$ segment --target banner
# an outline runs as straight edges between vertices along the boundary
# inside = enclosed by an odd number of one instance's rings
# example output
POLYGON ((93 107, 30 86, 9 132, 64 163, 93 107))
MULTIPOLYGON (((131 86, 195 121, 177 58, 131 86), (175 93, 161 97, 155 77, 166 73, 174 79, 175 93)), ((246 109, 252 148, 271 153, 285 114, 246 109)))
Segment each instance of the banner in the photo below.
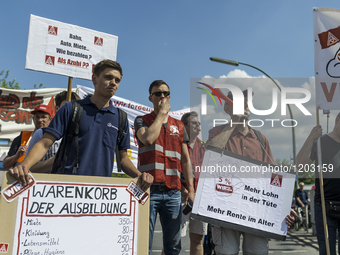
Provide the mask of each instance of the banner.
POLYGON ((313 14, 314 28, 314 40, 315 62, 315 73, 316 105, 316 109, 331 110, 339 110, 340 108, 340 63, 340 30, 339 26, 340 22, 340 10, 327 8, 314 8, 313 14))
POLYGON ((117 52, 118 37, 113 35, 108 34, 57 21, 31 15, 30 20, 25 68, 38 71, 63 75, 76 78, 91 80, 92 70, 94 65, 104 59, 116 60, 117 52))
MULTIPOLYGON (((138 143, 135 137, 134 121, 137 116, 148 114, 153 111, 153 108, 119 97, 113 96, 111 100, 114 106, 123 110, 127 113, 130 129, 130 141, 131 149, 128 150, 128 156, 133 163, 137 168, 138 158, 138 143)), ((94 93, 94 89, 83 86, 77 85, 78 94, 82 99, 88 95, 92 95, 94 93)), ((180 119, 185 113, 190 111, 190 107, 179 111, 168 112, 171 117, 181 120, 180 119)), ((115 163, 113 170, 113 172, 117 172, 117 168, 115 163)))
POLYGON ((21 131, 34 131, 33 116, 30 112, 36 107, 41 104, 46 104, 46 105, 50 102, 51 98, 60 92, 66 90, 61 88, 50 88, 49 89, 23 90, 0 89, 0 160, 1 162, 5 156, 6 156, 12 142, 15 137, 18 136, 21 131))
POLYGON ((289 167, 284 168, 266 163, 227 151, 210 146, 208 146, 204 156, 202 167, 196 167, 195 172, 200 171, 200 177, 191 216, 195 219, 236 230, 279 240, 285 240, 287 232, 287 226, 285 220, 286 215, 290 213, 292 193, 294 188, 295 177, 295 173, 289 174, 289 167))

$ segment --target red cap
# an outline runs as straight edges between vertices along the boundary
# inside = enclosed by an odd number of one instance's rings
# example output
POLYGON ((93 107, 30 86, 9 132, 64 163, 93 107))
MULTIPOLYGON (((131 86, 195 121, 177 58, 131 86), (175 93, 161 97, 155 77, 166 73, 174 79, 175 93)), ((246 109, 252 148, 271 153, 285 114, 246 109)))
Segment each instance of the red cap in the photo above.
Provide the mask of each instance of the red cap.
POLYGON ((42 112, 48 113, 51 117, 51 110, 49 106, 48 105, 44 105, 42 104, 38 106, 32 111, 30 112, 33 114, 34 114, 39 111, 42 112))

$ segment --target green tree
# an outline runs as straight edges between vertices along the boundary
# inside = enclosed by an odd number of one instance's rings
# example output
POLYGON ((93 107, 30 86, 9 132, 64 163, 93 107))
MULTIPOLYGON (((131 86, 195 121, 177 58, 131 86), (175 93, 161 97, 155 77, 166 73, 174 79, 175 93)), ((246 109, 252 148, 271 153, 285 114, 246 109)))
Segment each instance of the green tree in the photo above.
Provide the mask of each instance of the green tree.
POLYGON ((3 69, 0 73, 0 77, 3 76, 0 80, 0 85, 1 83, 0 87, 2 88, 13 89, 20 89, 19 85, 15 78, 11 81, 7 81, 7 79, 9 75, 9 70, 6 71, 6 74, 3 69))
POLYGON ((35 89, 46 88, 41 86, 43 86, 43 83, 38 84, 40 85, 34 84, 34 89, 35 89))
MULTIPOLYGON (((0 80, 0 88, 13 89, 21 89, 18 83, 15 78, 11 81, 7 81, 7 79, 9 75, 9 70, 6 71, 6 74, 4 70, 3 69, 0 73, 0 77, 3 76, 0 80)), ((46 88, 44 86, 43 88, 43 83, 38 84, 40 85, 34 84, 34 89, 46 88)))

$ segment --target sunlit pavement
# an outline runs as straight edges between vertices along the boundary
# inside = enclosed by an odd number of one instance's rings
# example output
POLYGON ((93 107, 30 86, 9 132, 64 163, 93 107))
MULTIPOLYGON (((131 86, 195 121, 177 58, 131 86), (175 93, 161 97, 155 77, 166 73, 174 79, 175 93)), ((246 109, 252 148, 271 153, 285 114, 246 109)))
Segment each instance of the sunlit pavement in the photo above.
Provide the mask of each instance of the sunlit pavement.
MULTIPOLYGON (((287 237, 285 241, 270 240, 269 245, 269 254, 274 254, 307 255, 318 255, 318 248, 316 236, 312 235, 312 231, 313 230, 309 229, 309 233, 302 229, 298 231, 291 229, 293 230, 289 230, 287 237)), ((158 218, 156 222, 154 237, 153 240, 153 245, 151 255, 160 255, 162 248, 162 233, 160 224, 158 218)), ((182 239, 182 249, 180 255, 187 255, 190 253, 189 249, 189 239, 188 234, 182 239)), ((239 254, 243 254, 241 250, 239 254)))

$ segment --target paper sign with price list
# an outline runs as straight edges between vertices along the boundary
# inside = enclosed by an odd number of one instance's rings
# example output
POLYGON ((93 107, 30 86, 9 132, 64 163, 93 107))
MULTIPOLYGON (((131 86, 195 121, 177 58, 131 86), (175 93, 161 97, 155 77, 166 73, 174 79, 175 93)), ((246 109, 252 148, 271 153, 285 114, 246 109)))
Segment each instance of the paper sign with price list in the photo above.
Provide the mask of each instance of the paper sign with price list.
MULTIPOLYGON (((9 203, 2 199, 0 201, 0 223, 5 227, 0 230, 0 243, 8 243, 9 254, 112 254, 113 249, 118 254, 131 255, 141 251, 147 253, 148 236, 142 234, 148 230, 148 225, 144 222, 148 222, 149 204, 142 205, 126 190, 131 180, 123 178, 90 177, 34 174, 36 182, 29 190, 24 192, 16 199, 9 203)), ((7 176, 4 176, 3 188, 8 185, 7 176)))

